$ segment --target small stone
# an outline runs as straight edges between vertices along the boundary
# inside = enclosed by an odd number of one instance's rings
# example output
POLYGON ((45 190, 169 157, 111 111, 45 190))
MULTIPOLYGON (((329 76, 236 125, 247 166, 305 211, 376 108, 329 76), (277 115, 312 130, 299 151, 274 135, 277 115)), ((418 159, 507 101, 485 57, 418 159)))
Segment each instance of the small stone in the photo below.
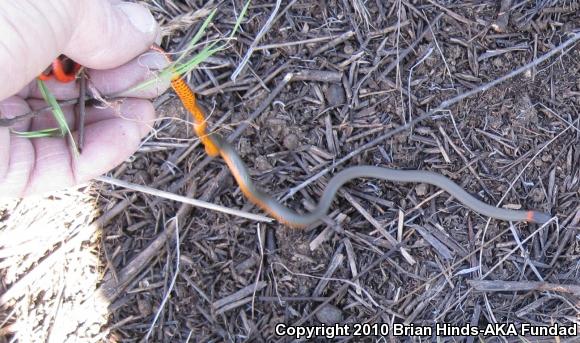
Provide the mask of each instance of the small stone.
POLYGON ((415 186, 415 191, 418 196, 422 196, 426 195, 428 191, 428 187, 427 184, 423 183, 421 183, 415 186))
POLYGON ((152 312, 152 305, 149 299, 144 298, 140 296, 137 300, 137 305, 139 312, 142 317, 148 317, 152 312))
POLYGON ((291 133, 284 137, 283 144, 286 149, 293 151, 297 149, 299 144, 299 140, 297 135, 293 133, 291 133))
POLYGON ((239 152, 242 157, 246 156, 247 155, 252 152, 252 147, 250 142, 249 139, 245 138, 241 138, 239 141, 239 152))
POLYGON ((318 311, 315 315, 319 322, 323 323, 327 325, 333 325, 342 321, 343 317, 342 311, 337 307, 331 304, 327 304, 318 311))
POLYGON ((531 199, 534 201, 532 202, 539 203, 544 202, 545 200, 544 194, 542 190, 538 188, 534 188, 530 193, 531 199))
POLYGON ((138 170, 133 177, 133 178, 135 181, 134 182, 141 184, 149 184, 151 181, 151 174, 148 172, 144 170, 138 170))
POLYGON ((273 138, 280 138, 284 127, 285 126, 287 125, 285 121, 281 119, 277 118, 269 118, 266 122, 265 128, 266 127, 267 128, 269 133, 271 134, 273 138))
POLYGON ((326 90, 325 94, 326 100, 329 105, 333 107, 339 105, 344 104, 345 100, 345 92, 341 84, 331 84, 326 90))
POLYGON ((516 106, 517 119, 522 122, 523 125, 529 124, 533 124, 538 122, 538 117, 537 112, 528 94, 524 92, 520 96, 516 106))
POLYGON ((257 156, 255 162, 255 167, 260 171, 264 171, 272 169, 272 165, 269 162, 266 157, 262 156, 257 156))
POLYGON ((348 43, 345 43, 343 50, 345 54, 350 55, 354 52, 354 48, 353 48, 352 44, 348 43))

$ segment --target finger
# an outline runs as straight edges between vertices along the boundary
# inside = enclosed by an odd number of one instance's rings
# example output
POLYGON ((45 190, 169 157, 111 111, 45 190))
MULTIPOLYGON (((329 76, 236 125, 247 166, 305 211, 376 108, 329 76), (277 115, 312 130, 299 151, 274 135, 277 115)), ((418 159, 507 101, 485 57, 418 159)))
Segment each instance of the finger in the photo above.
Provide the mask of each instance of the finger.
POLYGON ((112 5, 108 1, 96 0, 84 0, 79 2, 85 5, 80 8, 81 13, 77 18, 77 28, 64 50, 63 53, 79 63, 90 68, 101 69, 109 69, 125 63, 146 50, 154 43, 159 27, 149 10, 143 6, 132 2, 122 2, 112 5))
MULTIPOLYGON (((88 125, 85 130, 85 145, 81 156, 76 167, 76 178, 77 182, 83 182, 105 173, 114 167, 122 163, 125 159, 136 151, 143 137, 148 133, 150 128, 144 125, 122 119, 117 118, 99 121, 88 125)), ((154 119, 154 111, 152 105, 146 102, 150 106, 147 112, 147 117, 145 121, 154 119)))
MULTIPOLYGON (((25 100, 20 97, 16 96, 12 96, 4 100, 0 101, 0 117, 7 119, 15 118, 28 113, 33 109, 30 106, 25 100)), ((10 124, 10 129, 18 131, 25 131, 29 128, 32 118, 26 118, 15 121, 11 126, 10 124)))
MULTIPOLYGON (((19 196, 33 195, 56 190, 72 186, 76 183, 72 167, 72 159, 70 150, 66 138, 38 138, 29 140, 29 144, 33 146, 32 153, 23 156, 19 156, 17 162, 22 164, 26 161, 30 164, 23 169, 30 170, 26 183, 22 184, 19 196)), ((22 174, 21 172, 18 184, 22 182, 22 174)))
POLYGON ((160 52, 152 51, 144 54, 127 64, 114 69, 104 70, 99 70, 93 69, 89 71, 91 82, 102 94, 144 98, 154 98, 160 95, 166 91, 170 84, 169 77, 159 78, 159 71, 167 67, 169 64, 166 58, 160 52), (142 83, 146 84, 139 88, 142 83))
POLYGON ((10 132, 8 128, 4 127, 0 127, 0 179, 4 178, 8 172, 8 168, 10 156, 10 151, 9 147, 10 145, 10 132))
MULTIPOLYGON (((139 123, 145 129, 144 134, 148 132, 153 126, 156 118, 150 116, 149 109, 152 105, 147 101, 137 101, 137 99, 127 98, 109 102, 106 106, 90 106, 86 108, 85 126, 101 121, 112 119, 120 119, 139 123)), ((26 130, 33 131, 59 127, 58 122, 50 110, 45 110, 32 119, 26 130)), ((78 111, 78 105, 66 105, 61 107, 68 127, 72 131, 77 130, 77 124, 76 120, 78 111)), ((31 100, 28 102, 33 110, 43 108, 47 105, 41 100, 31 100)))
MULTIPOLYGON (((31 121, 27 131, 34 131, 46 129, 51 128, 58 128, 59 124, 51 110, 44 101, 40 100, 29 100, 28 103, 33 111, 40 111, 37 115, 33 117, 31 121), (45 109, 41 111, 41 109, 45 109)), ((61 105, 61 109, 65 117, 66 123, 69 128, 74 129, 75 125, 74 105, 61 105)))
MULTIPOLYGON (((8 142, 7 147, 8 157, 3 156, 4 160, 2 162, 6 163, 4 173, 0 179, 0 197, 20 197, 25 189, 31 174, 34 164, 34 158, 35 154, 32 142, 28 139, 18 137, 8 134, 8 142)), ((1 128, 0 132, 7 131, 7 128, 1 128)))
POLYGON ((154 41, 157 34, 158 26, 151 14, 145 7, 134 3, 105 1, 101 0, 46 0, 42 1, 30 0, 2 1, 0 7, 0 63, 0 80, 12 80, 0 83, 0 100, 14 94, 47 67, 59 54, 64 53, 79 63, 91 68, 102 69, 115 67, 125 63, 147 49, 154 41))
MULTIPOLYGON (((6 177, 9 170, 9 166, 11 159, 11 140, 10 129, 18 131, 24 131, 28 130, 31 119, 26 119, 15 122, 10 128, 6 127, 0 127, 0 180, 6 177)), ((31 110, 28 104, 23 99, 16 96, 12 96, 0 102, 0 117, 6 119, 13 118, 27 113, 31 110)))
MULTIPOLYGON (((166 91, 170 84, 170 79, 163 79, 159 77, 159 71, 167 67, 168 63, 166 59, 161 53, 154 51, 150 51, 145 53, 125 64, 119 67, 107 70, 87 69, 90 86, 95 88, 101 96, 107 96, 114 95, 138 98, 154 98, 166 91), (143 82, 148 82, 145 88, 134 88, 143 82)), ((78 82, 63 83, 51 79, 45 82, 51 93, 59 100, 65 100, 77 98, 79 94, 79 87, 78 82)), ((41 94, 36 81, 30 83, 26 90, 18 94, 23 97, 42 98, 41 94)))
MULTIPOLYGON (((0 197, 5 196, 19 196, 24 188, 26 184, 33 166, 34 149, 30 140, 18 137, 10 133, 10 129, 20 131, 27 131, 32 119, 26 119, 15 123, 11 128, 3 127, 0 128, 0 197)), ((19 116, 29 112, 31 110, 29 106, 23 99, 16 96, 12 96, 0 102, 0 113, 3 118, 10 118, 19 116)))
POLYGON ((4 179, 0 179, 0 196, 22 196, 47 192, 71 186, 83 182, 108 171, 121 163, 136 150, 141 140, 149 130, 149 126, 142 123, 152 121, 155 115, 152 104, 147 101, 136 99, 127 99, 121 107, 122 116, 138 118, 142 120, 128 120, 121 118, 113 118, 103 115, 102 120, 94 121, 85 127, 85 145, 82 153, 77 160, 73 160, 67 140, 63 138, 42 138, 31 140, 10 136, 10 159, 7 172, 4 179))
POLYGON ((141 137, 143 137, 148 134, 153 127, 157 119, 155 111, 152 104, 148 101, 137 99, 125 99, 107 107, 91 107, 87 108, 87 116, 85 124, 89 125, 104 121, 115 120, 132 122, 139 130, 141 137))

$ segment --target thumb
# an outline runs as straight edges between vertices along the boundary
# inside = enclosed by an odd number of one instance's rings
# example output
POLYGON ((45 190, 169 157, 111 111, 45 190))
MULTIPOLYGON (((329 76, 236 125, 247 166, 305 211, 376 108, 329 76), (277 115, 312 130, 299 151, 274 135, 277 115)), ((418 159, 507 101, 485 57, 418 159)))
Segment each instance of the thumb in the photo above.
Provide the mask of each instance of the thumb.
POLYGON ((158 31, 158 25, 149 11, 143 6, 133 3, 104 0, 46 0, 42 1, 30 0, 0 1, 0 81, 0 100, 16 93, 41 72, 60 54, 65 54, 81 64, 91 68, 106 69, 121 65, 147 49, 154 41, 158 31))

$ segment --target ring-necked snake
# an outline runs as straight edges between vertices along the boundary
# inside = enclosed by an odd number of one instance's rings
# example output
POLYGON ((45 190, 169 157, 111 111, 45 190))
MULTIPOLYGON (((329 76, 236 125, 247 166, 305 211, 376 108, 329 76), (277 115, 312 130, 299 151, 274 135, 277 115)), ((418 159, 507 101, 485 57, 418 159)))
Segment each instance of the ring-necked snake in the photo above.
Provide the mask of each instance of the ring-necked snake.
POLYGON ((49 79, 53 77, 58 81, 63 83, 67 83, 75 80, 77 74, 81 68, 81 65, 75 62, 66 56, 61 54, 58 58, 53 61, 51 65, 42 72, 38 77, 40 79, 44 81, 49 79))
MULTIPOLYGON (((489 205, 475 198, 458 185, 442 175, 430 171, 412 170, 398 170, 374 166, 358 166, 346 168, 331 178, 316 208, 308 214, 300 214, 288 208, 255 186, 243 161, 232 146, 217 133, 208 133, 206 121, 203 112, 197 104, 195 96, 189 85, 175 72, 171 80, 172 87, 185 107, 193 117, 194 130, 204 146, 207 154, 213 157, 220 155, 225 161, 244 195, 252 202, 284 224, 292 227, 301 228, 317 222, 326 214, 335 195, 342 185, 356 178, 375 178, 388 181, 408 183, 427 183, 443 189, 467 207, 483 215, 502 220, 513 221, 524 221, 536 223, 545 223, 551 218, 549 214, 537 211, 513 210, 500 208, 489 205)), ((171 62, 170 58, 167 53, 157 46, 151 48, 162 53, 171 62)))

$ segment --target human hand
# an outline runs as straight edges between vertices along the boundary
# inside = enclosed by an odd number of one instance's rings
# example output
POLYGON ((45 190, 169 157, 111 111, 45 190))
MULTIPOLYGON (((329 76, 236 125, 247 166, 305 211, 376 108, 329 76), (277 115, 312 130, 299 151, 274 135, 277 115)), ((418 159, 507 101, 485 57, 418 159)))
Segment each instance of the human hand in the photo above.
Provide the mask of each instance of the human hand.
MULTIPOLYGON (((0 2, 0 103, 0 118, 13 118, 46 106, 38 89, 35 78, 59 55, 63 54, 86 67, 90 83, 104 96, 118 93, 154 76, 153 71, 164 68, 167 63, 162 54, 149 52, 142 55, 154 41, 158 33, 158 25, 148 10, 141 5, 113 0, 21 0, 0 2)), ((11 134, 9 130, 28 131, 59 127, 49 111, 31 119, 21 120, 9 128, 0 126, 0 196, 16 197, 37 194, 78 184, 106 172, 122 162, 137 149, 141 139, 147 134, 155 118, 154 108, 147 99, 157 96, 167 88, 167 81, 147 89, 123 94, 124 98, 110 106, 87 107, 85 123, 85 143, 79 159, 73 159, 67 138, 56 137, 28 139, 11 134)), ((79 95, 78 84, 74 82, 64 84, 51 80, 45 81, 50 91, 58 100, 75 99, 79 95)), ((74 117, 75 105, 62 106, 71 131, 75 128, 74 117)))

